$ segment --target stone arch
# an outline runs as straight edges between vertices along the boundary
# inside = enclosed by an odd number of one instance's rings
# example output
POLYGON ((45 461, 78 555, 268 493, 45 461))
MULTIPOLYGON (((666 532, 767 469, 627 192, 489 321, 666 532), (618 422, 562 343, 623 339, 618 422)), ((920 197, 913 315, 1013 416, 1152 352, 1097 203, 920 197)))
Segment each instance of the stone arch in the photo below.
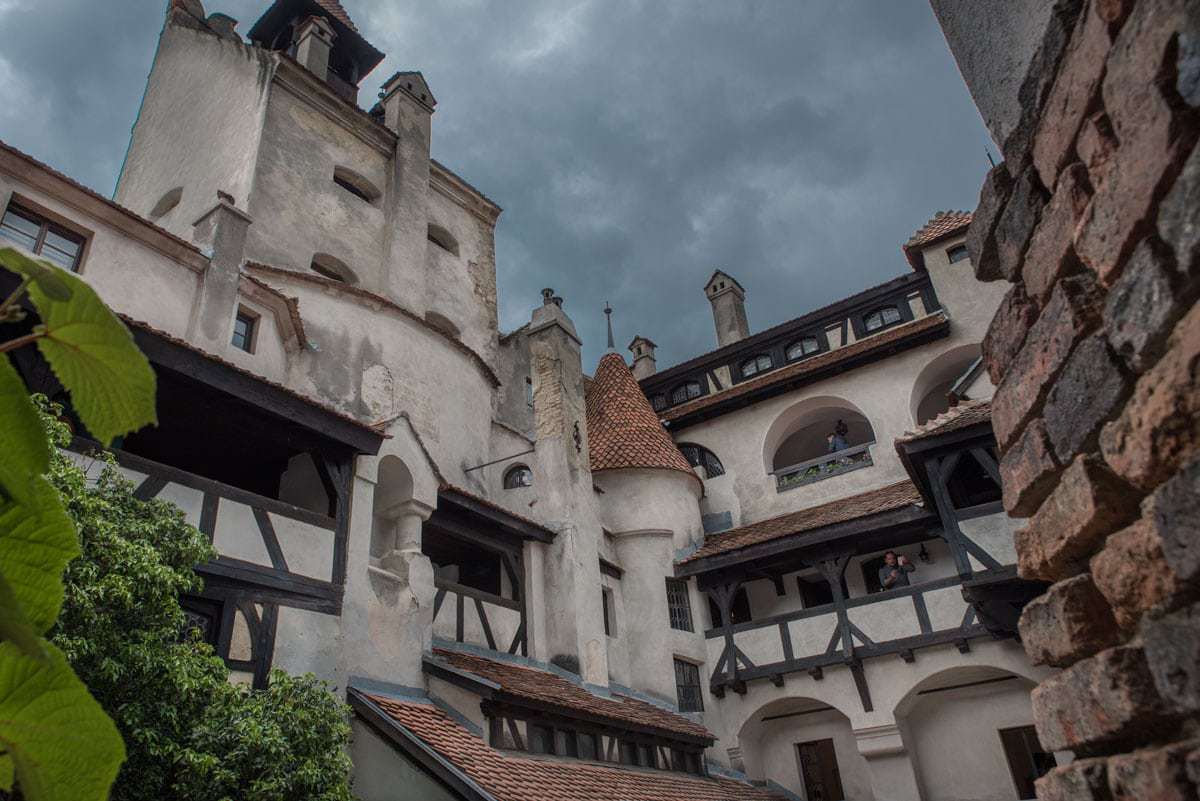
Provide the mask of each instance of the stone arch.
POLYGON ((413 499, 414 482, 412 474, 407 465, 396 455, 385 455, 379 461, 374 498, 370 553, 372 561, 379 560, 398 547, 395 519, 395 512, 413 499))
POLYGON ((931 360, 921 371, 914 382, 910 397, 910 414, 914 424, 920 425, 950 408, 946 396, 955 383, 980 356, 981 350, 979 343, 963 345, 949 349, 931 360))
POLYGON ((314 272, 326 278, 351 285, 358 284, 358 277, 351 268, 338 258, 326 253, 315 253, 309 268, 314 272))
POLYGON ((825 455, 828 451, 827 436, 839 420, 844 420, 849 430, 846 437, 849 447, 875 442, 875 433, 869 419, 856 405, 845 399, 833 396, 819 396, 802 400, 784 410, 772 423, 765 434, 762 451, 764 468, 767 473, 825 455))

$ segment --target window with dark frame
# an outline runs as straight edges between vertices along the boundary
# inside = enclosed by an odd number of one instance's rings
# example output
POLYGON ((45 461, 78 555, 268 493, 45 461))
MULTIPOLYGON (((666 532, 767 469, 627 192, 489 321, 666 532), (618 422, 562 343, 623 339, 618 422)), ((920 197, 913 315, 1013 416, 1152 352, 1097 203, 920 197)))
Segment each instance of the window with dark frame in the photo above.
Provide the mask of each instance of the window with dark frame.
POLYGON ((676 387, 672 392, 672 403, 679 404, 698 397, 702 394, 702 389, 699 381, 688 381, 676 387))
POLYGON ((684 456, 693 467, 701 467, 704 471, 706 478, 713 478, 724 475, 725 471, 721 462, 712 452, 702 446, 689 443, 680 443, 679 447, 684 456))
POLYGON ((682 712, 700 712, 704 710, 699 665, 676 658, 674 662, 674 666, 677 689, 678 708, 682 712))
POLYGON ((896 306, 886 306, 869 313, 864 319, 864 324, 866 331, 870 332, 878 330, 898 322, 902 319, 899 311, 896 306))
POLYGON ((950 263, 954 263, 965 260, 969 258, 969 252, 966 244, 961 244, 950 247, 946 252, 950 263))
POLYGON ((529 752, 536 754, 555 754, 555 743, 554 730, 549 727, 530 722, 527 727, 529 752))
POLYGON ((661 411, 667 408, 668 405, 666 396, 662 394, 657 394, 651 397, 651 402, 652 406, 655 411, 661 411))
POLYGON ((769 354, 759 354, 745 361, 741 365, 741 372, 744 377, 749 377, 771 369, 773 365, 773 360, 769 354))
POLYGON ((684 580, 667 577, 666 582, 670 625, 672 629, 690 632, 694 631, 688 589, 688 583, 684 580))
POLYGON ((372 202, 372 198, 363 190, 347 179, 339 174, 335 173, 333 181, 343 189, 368 203, 372 202))
POLYGON ((819 341, 814 337, 805 337, 789 346, 786 351, 786 358, 789 360, 795 360, 817 352, 820 348, 819 341))
POLYGON ((232 340, 233 346, 248 353, 253 353, 257 317, 244 309, 240 309, 235 318, 232 340))
POLYGON ((68 271, 77 272, 85 238, 13 202, 8 207, 0 221, 0 239, 6 239, 68 271))
POLYGON ((612 591, 606 587, 602 587, 602 609, 604 629, 606 636, 611 637, 616 636, 616 629, 615 610, 612 591))

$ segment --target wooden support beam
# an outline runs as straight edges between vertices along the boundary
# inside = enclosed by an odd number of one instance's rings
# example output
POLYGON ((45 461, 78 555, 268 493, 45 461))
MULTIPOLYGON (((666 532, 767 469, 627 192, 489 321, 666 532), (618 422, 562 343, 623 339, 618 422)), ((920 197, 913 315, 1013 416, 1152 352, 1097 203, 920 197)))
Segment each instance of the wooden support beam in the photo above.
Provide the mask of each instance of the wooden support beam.
POLYGON ((736 693, 744 696, 747 692, 746 682, 739 679, 735 679, 730 684, 730 688, 736 693))
POLYGON ((873 712, 873 706, 868 683, 866 679, 861 660, 852 660, 848 666, 850 670, 863 707, 864 712, 873 712))
POLYGON ((903 649, 899 653, 904 662, 911 664, 915 662, 915 653, 913 649, 903 649))
POLYGON ((771 677, 772 684, 777 687, 783 687, 785 682, 784 676, 781 672, 780 674, 776 674, 771 677))
POLYGON ((970 641, 966 639, 959 639, 954 642, 955 646, 961 654, 966 654, 970 652, 970 641))
POLYGON ((808 669, 808 673, 813 680, 821 681, 824 678, 823 669, 820 665, 808 669))

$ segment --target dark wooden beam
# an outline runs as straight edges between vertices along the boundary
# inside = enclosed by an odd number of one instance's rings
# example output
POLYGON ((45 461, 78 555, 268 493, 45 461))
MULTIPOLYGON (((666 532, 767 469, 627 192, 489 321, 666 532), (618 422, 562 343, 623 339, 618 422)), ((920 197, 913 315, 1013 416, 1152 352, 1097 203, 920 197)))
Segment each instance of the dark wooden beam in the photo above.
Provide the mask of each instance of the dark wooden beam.
POLYGON ((873 706, 869 686, 864 673, 862 662, 859 660, 854 660, 848 666, 851 673, 862 704, 864 712, 873 712, 873 706))
POLYGON ((899 653, 903 661, 910 664, 915 662, 915 651, 912 649, 903 649, 899 653))
POLYGON ((524 540, 534 540, 546 543, 552 542, 556 536, 554 532, 543 526, 521 518, 501 508, 467 494, 453 487, 443 487, 438 494, 438 508, 442 509, 444 505, 475 517, 481 522, 490 523, 506 533, 524 540))

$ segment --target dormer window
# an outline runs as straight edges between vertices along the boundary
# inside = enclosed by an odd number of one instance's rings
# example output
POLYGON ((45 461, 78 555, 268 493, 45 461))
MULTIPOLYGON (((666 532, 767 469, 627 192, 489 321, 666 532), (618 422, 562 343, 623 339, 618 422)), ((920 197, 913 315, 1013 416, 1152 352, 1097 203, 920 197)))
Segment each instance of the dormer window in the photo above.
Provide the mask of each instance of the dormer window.
POLYGON ((786 351, 786 357, 789 361, 799 359, 805 356, 810 355, 819 351, 820 347, 818 340, 814 337, 805 337, 788 347, 786 351))
POLYGON ((744 377, 749 377, 771 369, 773 365, 772 357, 768 354, 760 354, 742 363, 741 368, 741 372, 744 377))
POLYGON ((877 331, 883 328, 896 323, 902 319, 899 311, 896 306, 886 306, 869 313, 864 319, 864 325, 867 332, 877 331))
POLYGON ((351 194, 368 203, 372 203, 380 197, 380 193, 370 181, 353 171, 343 167, 335 167, 333 179, 334 183, 351 194))
POLYGON ((666 409, 668 405, 666 396, 660 393, 651 397, 651 405, 655 411, 662 411, 666 409))
POLYGON ((524 465, 516 465, 508 470, 504 475, 503 484, 504 489, 514 489, 526 487, 531 487, 533 483, 533 475, 531 469, 524 465))
POLYGON ((688 381, 676 387, 672 392, 672 400, 673 404, 679 404, 698 397, 702 394, 702 389, 699 381, 688 381))
POLYGON ((948 248, 946 252, 950 263, 954 263, 965 260, 969 258, 969 253, 965 244, 960 244, 948 248))

